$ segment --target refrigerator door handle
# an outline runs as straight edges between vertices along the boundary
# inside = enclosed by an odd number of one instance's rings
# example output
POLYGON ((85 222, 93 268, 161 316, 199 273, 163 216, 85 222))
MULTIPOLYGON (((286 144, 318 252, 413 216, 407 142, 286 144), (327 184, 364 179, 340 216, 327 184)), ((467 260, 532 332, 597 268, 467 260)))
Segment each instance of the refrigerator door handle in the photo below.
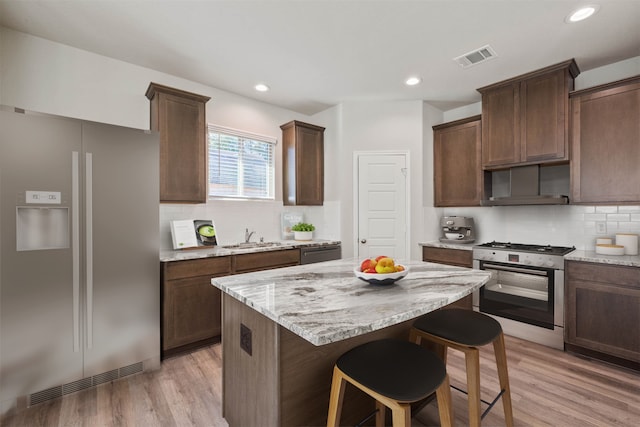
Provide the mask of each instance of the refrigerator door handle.
POLYGON ((72 275, 73 317, 73 351, 76 352, 80 351, 80 275, 79 220, 79 153, 73 150, 72 155, 72 269, 73 271, 72 275))
POLYGON ((92 153, 85 153, 85 209, 86 237, 85 241, 86 245, 85 249, 86 253, 86 301, 87 323, 87 348, 91 350, 93 342, 93 233, 92 221, 93 217, 92 209, 93 205, 92 198, 92 153))

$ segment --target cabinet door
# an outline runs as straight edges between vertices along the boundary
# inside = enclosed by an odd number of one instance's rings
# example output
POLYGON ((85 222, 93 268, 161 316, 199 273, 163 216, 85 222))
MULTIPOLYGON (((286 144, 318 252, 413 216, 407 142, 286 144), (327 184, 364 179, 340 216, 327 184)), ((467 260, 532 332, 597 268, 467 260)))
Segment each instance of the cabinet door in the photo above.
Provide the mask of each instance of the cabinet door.
POLYGON ((520 137, 521 145, 521 161, 529 163, 534 162, 568 159, 568 120, 566 116, 568 112, 568 90, 565 82, 566 70, 558 70, 558 71, 522 81, 520 89, 521 113, 520 137))
POLYGON ((571 106, 572 112, 572 154, 571 177, 571 203, 640 203, 640 197, 640 132, 640 77, 622 82, 618 85, 605 86, 598 90, 572 94, 571 106))
POLYGON ((293 121, 281 126, 283 133, 283 205, 322 205, 324 194, 324 128, 310 124, 293 121))
POLYGON ((519 83, 513 83, 486 91, 482 95, 482 165, 486 168, 517 164, 520 160, 520 120, 519 83))
POLYGON ((573 79, 580 73, 574 60, 570 60, 479 89, 482 94, 482 144, 483 168, 492 169, 529 164, 564 161, 569 159, 568 146, 568 93, 573 87, 573 79))
POLYGON ((180 352, 201 341, 214 338, 221 334, 221 291, 211 284, 211 278, 231 274, 232 256, 224 256, 190 260, 167 262, 161 263, 162 279, 162 343, 163 357, 180 352))
POLYGON ((206 122, 205 103, 211 98, 152 83, 147 90, 146 96, 151 100, 151 129, 160 133, 160 201, 175 203, 205 203, 207 199, 206 140, 206 122))
POLYGON ((567 343, 635 362, 640 362, 640 269, 631 267, 619 267, 577 262, 567 262, 566 307, 566 338, 567 343))
POLYGON ((217 336, 221 334, 221 291, 211 285, 211 275, 166 281, 164 285, 163 342, 163 351, 217 336))
POLYGON ((482 195, 481 137, 481 125, 480 116, 476 116, 469 121, 462 121, 434 127, 434 203, 436 207, 455 206, 479 206, 482 195))
POLYGON ((189 202, 206 203, 206 157, 204 113, 204 103, 167 94, 160 94, 160 128, 161 140, 160 163, 161 201, 168 202, 189 202))

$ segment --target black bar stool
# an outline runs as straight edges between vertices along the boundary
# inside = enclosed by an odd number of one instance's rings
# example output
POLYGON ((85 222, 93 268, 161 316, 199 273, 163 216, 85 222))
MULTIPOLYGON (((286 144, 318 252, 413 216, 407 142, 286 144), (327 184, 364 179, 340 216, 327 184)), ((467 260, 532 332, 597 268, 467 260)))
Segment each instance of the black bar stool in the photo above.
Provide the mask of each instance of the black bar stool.
POLYGON ((436 392, 440 421, 442 426, 451 426, 453 422, 453 411, 449 383, 444 364, 438 356, 422 347, 411 342, 393 339, 381 339, 360 345, 348 351, 339 357, 334 367, 327 424, 328 427, 338 427, 340 420, 346 383, 350 383, 376 400, 376 426, 384 426, 386 407, 392 409, 393 427, 411 427, 411 403, 419 401, 436 392))
POLYGON ((446 365, 447 348, 451 347, 465 353, 469 415, 469 426, 480 427, 481 420, 501 397, 502 397, 506 426, 513 427, 513 417, 508 375, 506 355, 503 332, 499 322, 487 315, 467 309, 442 309, 424 315, 415 321, 410 333, 410 341, 419 345, 423 339, 436 344, 436 350, 446 365), (501 391, 492 402, 481 401, 489 405, 485 412, 481 414, 479 351, 477 347, 483 346, 493 342, 494 350, 501 391))

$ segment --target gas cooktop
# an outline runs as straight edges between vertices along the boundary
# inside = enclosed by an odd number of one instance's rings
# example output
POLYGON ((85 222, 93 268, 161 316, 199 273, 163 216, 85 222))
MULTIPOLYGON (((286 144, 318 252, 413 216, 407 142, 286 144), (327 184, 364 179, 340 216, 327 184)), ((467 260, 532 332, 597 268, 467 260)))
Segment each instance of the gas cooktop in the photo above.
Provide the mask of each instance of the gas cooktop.
POLYGON ((474 247, 483 248, 489 248, 498 250, 502 250, 524 252, 541 253, 553 255, 565 255, 575 250, 575 246, 571 247, 544 245, 525 244, 506 242, 499 242, 493 241, 491 242, 477 245, 474 247))

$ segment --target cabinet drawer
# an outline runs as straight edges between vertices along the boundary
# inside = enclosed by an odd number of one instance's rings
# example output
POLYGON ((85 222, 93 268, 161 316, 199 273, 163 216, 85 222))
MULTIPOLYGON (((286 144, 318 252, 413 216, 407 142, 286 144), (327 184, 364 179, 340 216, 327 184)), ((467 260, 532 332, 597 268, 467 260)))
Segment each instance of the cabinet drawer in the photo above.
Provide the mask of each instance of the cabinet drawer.
POLYGON ((231 274, 231 257, 227 256, 223 257, 215 257, 193 260, 167 262, 163 263, 164 280, 171 280, 179 278, 195 277, 200 276, 214 276, 231 274))
POLYGON ((300 265, 300 249, 294 249, 292 250, 284 250, 244 254, 235 256, 235 264, 234 273, 240 273, 287 266, 300 265))
POLYGON ((571 279, 628 286, 640 289, 640 268, 613 265, 609 265, 597 263, 591 263, 576 261, 566 261, 566 275, 571 279))
POLYGON ((445 264, 471 268, 473 264, 472 257, 472 251, 468 250, 430 247, 424 246, 423 249, 423 260, 425 261, 445 264))

